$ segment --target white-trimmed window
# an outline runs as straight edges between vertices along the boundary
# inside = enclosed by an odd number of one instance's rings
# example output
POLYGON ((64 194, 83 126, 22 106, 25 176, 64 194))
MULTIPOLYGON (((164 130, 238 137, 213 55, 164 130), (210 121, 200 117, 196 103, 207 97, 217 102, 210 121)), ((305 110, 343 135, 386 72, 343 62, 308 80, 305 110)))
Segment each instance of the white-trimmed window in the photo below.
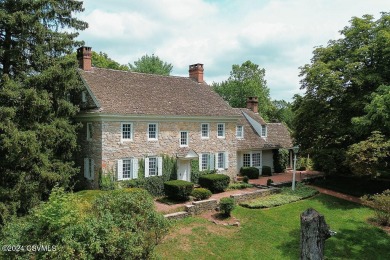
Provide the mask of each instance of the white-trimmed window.
POLYGON ((162 176, 162 157, 149 157, 145 158, 145 177, 156 176, 162 176))
POLYGON ((262 155, 261 151, 254 151, 252 152, 244 153, 243 156, 243 166, 246 167, 261 167, 262 165, 262 155))
POLYGON ((215 154, 216 168, 216 169, 220 170, 227 169, 228 167, 228 153, 226 152, 219 152, 215 154))
POLYGON ((217 137, 220 138, 225 138, 225 124, 223 123, 218 123, 217 126, 217 137))
POLYGON ((206 139, 209 138, 209 124, 207 123, 202 123, 201 126, 201 137, 202 139, 206 139))
POLYGON ((92 128, 92 122, 91 124, 90 122, 86 124, 87 128, 87 141, 93 140, 92 139, 92 133, 93 135, 92 128))
POLYGON ((132 141, 133 137, 133 124, 131 123, 121 123, 121 142, 126 141, 132 141))
POLYGON ((138 159, 134 158, 125 158, 117 161, 117 168, 118 180, 123 180, 134 179, 138 178, 138 159))
POLYGON ((180 147, 183 147, 188 146, 189 140, 188 131, 180 131, 180 147))
POLYGON ((158 127, 157 123, 149 123, 148 126, 148 140, 158 140, 158 127))
POLYGON ((265 125, 260 126, 262 127, 261 130, 261 136, 263 137, 267 137, 267 126, 265 125))
POLYGON ((246 167, 250 167, 251 165, 251 154, 243 154, 243 166, 246 167))
POLYGON ((89 180, 94 180, 94 160, 90 158, 84 158, 84 177, 89 180))
POLYGON ((236 128, 236 137, 239 138, 243 138, 244 136, 244 129, 242 125, 237 125, 236 128))

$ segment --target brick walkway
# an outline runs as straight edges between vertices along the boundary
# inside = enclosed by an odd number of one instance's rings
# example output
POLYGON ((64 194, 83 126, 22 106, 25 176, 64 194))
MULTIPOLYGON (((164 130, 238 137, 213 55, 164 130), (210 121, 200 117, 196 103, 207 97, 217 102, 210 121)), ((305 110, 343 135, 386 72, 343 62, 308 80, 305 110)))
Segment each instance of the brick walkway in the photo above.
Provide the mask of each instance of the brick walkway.
MULTIPOLYGON (((259 179, 249 180, 249 183, 253 184, 262 185, 266 185, 268 179, 272 179, 274 183, 292 181, 293 174, 291 170, 286 173, 280 174, 272 176, 268 176, 260 177, 259 179)), ((326 189, 314 186, 311 186, 316 189, 321 193, 336 197, 353 202, 361 204, 361 202, 359 198, 341 193, 326 189)), ((179 204, 169 205, 155 201, 157 211, 164 213, 171 213, 176 211, 176 209, 192 203, 191 202, 187 202, 179 204)), ((256 188, 249 188, 251 189, 238 190, 234 190, 223 192, 224 193, 213 194, 210 199, 215 199, 219 200, 224 197, 229 197, 231 195, 250 192, 258 189, 256 188)), ((323 176, 323 174, 319 172, 313 171, 296 171, 296 181, 300 182, 302 179, 319 176, 323 176)))

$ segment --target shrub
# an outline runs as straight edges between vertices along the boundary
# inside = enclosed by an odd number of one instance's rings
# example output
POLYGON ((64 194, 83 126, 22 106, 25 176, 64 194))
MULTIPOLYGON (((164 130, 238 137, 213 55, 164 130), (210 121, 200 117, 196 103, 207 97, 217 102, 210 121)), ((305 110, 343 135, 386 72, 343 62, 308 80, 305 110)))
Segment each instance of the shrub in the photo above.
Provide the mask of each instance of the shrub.
POLYGON ((225 215, 225 216, 229 216, 231 215, 231 211, 235 208, 235 202, 233 198, 221 198, 220 202, 219 204, 221 213, 225 215))
POLYGON ((271 167, 267 166, 263 166, 262 169, 262 175, 267 176, 272 176, 272 174, 271 167))
POLYGON ((258 179, 260 174, 259 171, 259 169, 255 167, 241 167, 240 169, 240 173, 242 176, 246 176, 250 179, 258 179))
POLYGON ((386 189, 383 193, 370 196, 366 195, 362 197, 362 203, 366 205, 371 207, 375 209, 375 217, 379 224, 384 225, 390 226, 390 189, 386 189))
POLYGON ((199 182, 199 177, 204 175, 211 174, 215 174, 216 172, 216 170, 209 170, 199 171, 199 161, 197 160, 191 160, 191 182, 198 184, 199 182))
POLYGON ((187 200, 193 189, 193 183, 181 180, 171 180, 173 181, 168 181, 164 183, 164 190, 166 195, 170 198, 176 200, 187 200))
POLYGON ((141 188, 147 190, 151 195, 156 197, 160 197, 165 195, 164 190, 164 177, 162 176, 153 176, 151 177, 134 179, 130 180, 126 180, 121 182, 123 188, 141 188))
POLYGON ((245 183, 248 183, 249 181, 249 180, 248 176, 244 176, 242 181, 245 183))
POLYGON ((289 159, 289 151, 286 149, 274 149, 273 152, 273 158, 274 168, 275 172, 280 173, 285 171, 287 167, 289 159))
POLYGON ((34 209, 32 213, 25 217, 16 219, 7 223, 3 228, 0 244, 37 245, 46 245, 55 250, 46 251, 0 252, 0 259, 150 259, 153 255, 154 247, 168 231, 169 223, 163 216, 155 211, 152 197, 144 190, 133 190, 129 193, 122 190, 106 191, 90 202, 83 201, 77 196, 71 193, 66 193, 60 189, 53 189, 48 202, 42 204, 34 209), (81 203, 88 203, 90 207, 81 207, 81 203))
POLYGON ((273 183, 274 183, 272 179, 267 179, 267 186, 269 186, 273 183))
POLYGON ((110 172, 106 173, 108 174, 103 174, 101 168, 99 171, 99 189, 102 190, 113 190, 117 188, 118 187, 114 177, 114 174, 110 172))
POLYGON ((252 184, 248 184, 248 183, 243 182, 241 183, 237 183, 229 184, 228 189, 229 190, 233 190, 242 189, 254 187, 253 186, 252 184))
POLYGON ((196 188, 192 191, 191 196, 192 196, 196 199, 194 200, 204 200, 210 198, 212 194, 210 190, 203 188, 196 188))
POLYGON ((229 176, 221 174, 207 174, 209 175, 200 176, 199 179, 199 183, 203 188, 207 188, 208 189, 213 193, 223 192, 228 186, 230 182, 230 180, 229 176))
POLYGON ((296 170, 301 171, 306 171, 306 167, 305 166, 301 166, 296 170))

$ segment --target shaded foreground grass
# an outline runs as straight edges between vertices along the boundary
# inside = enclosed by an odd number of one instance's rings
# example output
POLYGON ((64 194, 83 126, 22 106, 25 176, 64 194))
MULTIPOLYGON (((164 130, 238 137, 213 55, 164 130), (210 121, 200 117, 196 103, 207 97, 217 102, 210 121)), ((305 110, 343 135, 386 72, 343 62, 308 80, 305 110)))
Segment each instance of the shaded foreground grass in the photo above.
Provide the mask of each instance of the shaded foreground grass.
POLYGON ((327 240, 325 246, 325 258, 330 259, 390 259, 390 236, 377 227, 368 224, 367 219, 373 216, 373 210, 362 206, 325 195, 318 195, 309 199, 274 208, 263 210, 238 207, 231 214, 242 222, 240 227, 233 227, 219 226, 198 217, 181 220, 176 223, 171 232, 161 245, 157 245, 157 253, 164 259, 299 259, 300 215, 303 211, 310 207, 315 209, 325 216, 326 221, 332 230, 336 231, 337 235, 327 240))

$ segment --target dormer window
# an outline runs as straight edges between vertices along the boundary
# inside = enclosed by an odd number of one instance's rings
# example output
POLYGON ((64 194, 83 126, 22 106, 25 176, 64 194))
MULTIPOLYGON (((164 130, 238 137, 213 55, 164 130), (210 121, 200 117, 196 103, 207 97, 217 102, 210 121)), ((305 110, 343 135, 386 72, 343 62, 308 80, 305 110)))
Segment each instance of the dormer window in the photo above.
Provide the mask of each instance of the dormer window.
POLYGON ((267 126, 266 125, 262 125, 261 128, 261 137, 267 137, 267 126))
POLYGON ((81 96, 82 97, 82 101, 83 103, 87 102, 87 95, 86 91, 82 91, 81 96))

